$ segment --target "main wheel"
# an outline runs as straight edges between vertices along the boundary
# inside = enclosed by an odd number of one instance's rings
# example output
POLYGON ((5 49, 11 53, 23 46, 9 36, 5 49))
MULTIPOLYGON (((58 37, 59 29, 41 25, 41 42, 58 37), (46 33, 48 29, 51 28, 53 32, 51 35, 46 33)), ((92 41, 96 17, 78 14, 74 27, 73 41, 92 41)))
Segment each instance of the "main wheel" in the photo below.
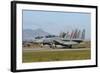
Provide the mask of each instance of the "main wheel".
POLYGON ((72 45, 69 45, 69 48, 72 48, 72 45))

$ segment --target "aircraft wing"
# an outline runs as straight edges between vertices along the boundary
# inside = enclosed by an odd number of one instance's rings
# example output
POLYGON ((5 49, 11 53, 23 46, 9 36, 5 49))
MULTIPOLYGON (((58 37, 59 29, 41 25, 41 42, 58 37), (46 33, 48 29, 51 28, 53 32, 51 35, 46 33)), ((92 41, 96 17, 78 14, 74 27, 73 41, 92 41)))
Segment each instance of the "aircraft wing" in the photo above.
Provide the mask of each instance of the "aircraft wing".
POLYGON ((54 40, 54 42, 59 44, 60 45, 70 45, 79 44, 77 42, 71 41, 66 41, 58 40, 54 40))

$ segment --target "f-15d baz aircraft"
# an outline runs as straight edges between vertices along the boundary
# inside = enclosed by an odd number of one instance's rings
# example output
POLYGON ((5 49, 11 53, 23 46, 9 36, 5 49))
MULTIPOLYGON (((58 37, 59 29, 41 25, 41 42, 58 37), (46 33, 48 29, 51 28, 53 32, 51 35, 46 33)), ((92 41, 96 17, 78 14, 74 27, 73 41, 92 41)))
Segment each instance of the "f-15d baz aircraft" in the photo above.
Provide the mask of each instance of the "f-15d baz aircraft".
POLYGON ((49 45, 51 49, 52 48, 56 48, 57 46, 58 45, 66 47, 72 48, 72 45, 76 45, 79 44, 84 41, 85 37, 85 29, 81 30, 83 31, 79 30, 76 29, 76 30, 69 32, 65 33, 65 32, 60 33, 60 35, 58 36, 53 35, 41 36, 35 37, 35 42, 41 44, 41 48, 42 47, 45 45, 49 45))

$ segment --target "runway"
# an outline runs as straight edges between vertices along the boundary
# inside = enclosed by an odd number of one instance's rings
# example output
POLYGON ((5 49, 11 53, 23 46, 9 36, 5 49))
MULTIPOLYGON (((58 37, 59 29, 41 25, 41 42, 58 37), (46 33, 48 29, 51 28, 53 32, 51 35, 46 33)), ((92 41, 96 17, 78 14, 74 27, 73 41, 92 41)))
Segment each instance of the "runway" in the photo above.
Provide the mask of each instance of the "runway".
POLYGON ((23 48, 24 53, 25 52, 29 52, 38 51, 36 52, 41 51, 73 51, 86 50, 90 50, 90 48, 54 48, 56 49, 50 48, 23 48))

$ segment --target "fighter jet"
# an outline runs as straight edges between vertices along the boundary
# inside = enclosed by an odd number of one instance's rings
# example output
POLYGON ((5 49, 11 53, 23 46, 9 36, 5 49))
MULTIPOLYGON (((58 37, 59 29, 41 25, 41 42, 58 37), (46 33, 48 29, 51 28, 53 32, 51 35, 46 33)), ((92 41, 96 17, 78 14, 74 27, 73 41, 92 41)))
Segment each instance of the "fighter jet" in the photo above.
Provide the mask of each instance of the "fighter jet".
POLYGON ((60 33, 60 35, 59 36, 51 35, 43 36, 39 36, 35 38, 35 42, 39 43, 41 46, 42 47, 45 45, 49 45, 51 49, 52 48, 56 48, 58 44, 59 45, 66 47, 72 48, 72 45, 76 45, 79 44, 84 41, 85 37, 85 29, 81 30, 83 31, 77 29, 75 30, 74 30, 71 32, 66 32, 68 33, 64 32, 60 33))

